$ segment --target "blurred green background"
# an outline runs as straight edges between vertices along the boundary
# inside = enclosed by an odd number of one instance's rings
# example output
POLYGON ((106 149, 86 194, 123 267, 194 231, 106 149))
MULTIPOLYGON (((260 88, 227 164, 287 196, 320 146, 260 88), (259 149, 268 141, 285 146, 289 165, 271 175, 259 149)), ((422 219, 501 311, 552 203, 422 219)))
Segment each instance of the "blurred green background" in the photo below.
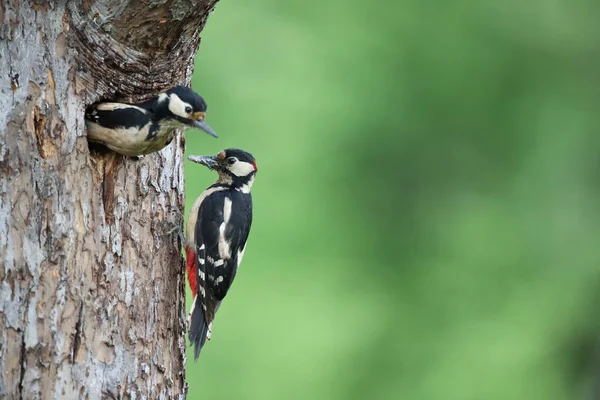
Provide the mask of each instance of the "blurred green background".
MULTIPOLYGON (((208 122, 220 133, 219 141, 194 132, 187 135, 187 154, 213 154, 225 147, 238 147, 254 153, 260 169, 253 189, 255 219, 243 265, 213 327, 213 340, 206 345, 197 364, 188 358, 189 399, 503 399, 600 399, 600 208, 600 2, 590 0, 509 2, 462 1, 434 2, 416 0, 395 2, 257 0, 250 2, 222 0, 208 20, 197 62, 193 85, 209 102, 208 122)), ((186 164, 187 208, 215 176, 195 164, 186 164)))

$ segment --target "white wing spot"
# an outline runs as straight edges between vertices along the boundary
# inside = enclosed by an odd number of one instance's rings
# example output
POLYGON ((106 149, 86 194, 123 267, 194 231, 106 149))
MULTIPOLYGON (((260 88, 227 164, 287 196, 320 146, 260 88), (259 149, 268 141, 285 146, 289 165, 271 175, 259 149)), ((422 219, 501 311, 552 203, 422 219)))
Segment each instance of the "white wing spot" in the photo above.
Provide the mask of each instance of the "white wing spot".
POLYGON ((203 271, 199 271, 199 275, 202 280, 205 280, 205 273, 203 271))
POLYGON ((224 197, 223 216, 223 222, 219 228, 219 242, 218 244, 219 254, 222 259, 230 258, 230 247, 225 237, 225 231, 229 220, 231 216, 232 206, 232 200, 228 197, 224 197))
POLYGON ((222 276, 218 276, 216 280, 216 282, 217 284, 224 281, 224 277, 222 276))
POLYGON ((224 223, 227 224, 230 218, 232 209, 232 202, 230 198, 225 196, 224 200, 223 215, 224 223))
POLYGON ((214 262, 214 266, 217 267, 222 266, 224 265, 224 261, 223 259, 219 259, 214 262))
POLYGON ((143 113, 147 115, 148 111, 140 107, 133 105, 122 103, 107 102, 105 103, 101 103, 96 106, 96 110, 105 111, 112 111, 126 109, 134 109, 143 113))
POLYGON ((218 246, 219 254, 222 259, 227 259, 231 258, 230 249, 230 245, 225 236, 226 223, 224 222, 220 225, 219 230, 219 239, 218 246))

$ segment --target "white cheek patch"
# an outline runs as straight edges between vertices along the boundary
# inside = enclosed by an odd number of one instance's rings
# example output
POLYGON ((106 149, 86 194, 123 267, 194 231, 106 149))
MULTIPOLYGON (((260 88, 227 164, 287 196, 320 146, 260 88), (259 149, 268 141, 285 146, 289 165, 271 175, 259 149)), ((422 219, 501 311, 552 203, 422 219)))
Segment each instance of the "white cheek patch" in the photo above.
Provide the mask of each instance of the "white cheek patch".
POLYGON ((170 97, 169 105, 169 109, 173 114, 184 118, 188 118, 189 116, 185 111, 186 106, 187 107, 192 107, 187 103, 183 101, 175 94, 171 94, 170 97))
POLYGON ((254 165, 247 162, 239 161, 234 164, 228 167, 229 169, 234 175, 239 176, 246 176, 255 171, 254 165))

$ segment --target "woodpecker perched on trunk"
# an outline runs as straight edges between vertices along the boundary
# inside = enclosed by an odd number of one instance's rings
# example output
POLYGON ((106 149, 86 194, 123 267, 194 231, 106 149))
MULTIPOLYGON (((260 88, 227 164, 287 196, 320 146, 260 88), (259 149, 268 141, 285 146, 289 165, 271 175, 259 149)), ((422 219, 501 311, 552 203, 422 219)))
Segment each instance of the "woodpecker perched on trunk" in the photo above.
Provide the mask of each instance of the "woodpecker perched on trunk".
POLYGON ((138 156, 148 154, 162 149, 172 141, 175 129, 179 128, 184 130, 190 127, 199 128, 215 138, 217 135, 204 120, 207 106, 203 98, 192 90, 182 86, 176 86, 146 102, 137 104, 113 103, 109 102, 92 105, 86 112, 86 123, 89 141, 99 143, 119 153, 130 156, 138 156))
POLYGON ((188 335, 195 348, 194 357, 196 360, 206 339, 210 339, 212 322, 221 303, 231 285, 243 256, 252 221, 252 202, 250 189, 254 181, 257 170, 257 165, 252 155, 239 149, 226 149, 213 156, 190 156, 189 160, 202 164, 218 173, 218 180, 210 186, 196 199, 191 210, 186 227, 186 269, 194 300, 188 320, 188 335))

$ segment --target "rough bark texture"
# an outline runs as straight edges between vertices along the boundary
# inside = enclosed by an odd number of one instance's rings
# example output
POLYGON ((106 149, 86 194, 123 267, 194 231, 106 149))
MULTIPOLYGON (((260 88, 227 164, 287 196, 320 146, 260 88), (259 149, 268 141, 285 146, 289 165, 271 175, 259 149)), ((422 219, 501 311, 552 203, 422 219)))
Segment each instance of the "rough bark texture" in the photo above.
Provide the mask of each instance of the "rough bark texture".
POLYGON ((98 154, 90 153, 85 135, 84 107, 100 99, 141 100, 175 84, 189 82, 201 30, 216 0, 117 0, 47 1, 3 0, 0 9, 0 398, 44 399, 115 398, 172 398, 185 396, 185 331, 184 275, 178 233, 171 230, 182 227, 184 201, 182 160, 184 143, 180 134, 168 148, 137 161, 112 153, 98 154))

